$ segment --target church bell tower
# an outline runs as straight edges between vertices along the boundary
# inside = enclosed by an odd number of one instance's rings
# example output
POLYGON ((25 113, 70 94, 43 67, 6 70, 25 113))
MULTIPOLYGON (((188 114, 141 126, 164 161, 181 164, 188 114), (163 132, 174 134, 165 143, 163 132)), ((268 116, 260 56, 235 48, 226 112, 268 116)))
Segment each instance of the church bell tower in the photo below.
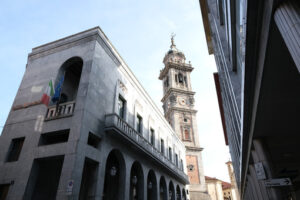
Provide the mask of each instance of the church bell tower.
POLYGON ((201 199, 209 199, 207 192, 203 170, 202 158, 201 153, 202 149, 199 143, 199 135, 197 129, 196 111, 194 108, 195 99, 194 98, 195 92, 192 91, 190 75, 193 70, 191 63, 186 63, 186 59, 184 54, 176 48, 174 41, 174 34, 171 38, 171 45, 163 60, 164 67, 160 72, 159 78, 163 83, 163 96, 162 100, 165 117, 185 145, 186 149, 186 158, 187 168, 190 184, 188 187, 191 200, 201 199))

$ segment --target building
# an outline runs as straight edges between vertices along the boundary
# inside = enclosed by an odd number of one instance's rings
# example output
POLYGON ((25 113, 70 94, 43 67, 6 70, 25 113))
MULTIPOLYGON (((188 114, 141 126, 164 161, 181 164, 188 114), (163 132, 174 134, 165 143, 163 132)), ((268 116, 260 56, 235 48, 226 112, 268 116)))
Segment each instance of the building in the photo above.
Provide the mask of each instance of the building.
POLYGON ((236 176, 236 181, 239 188, 241 199, 272 200, 300 199, 300 181, 299 177, 300 167, 298 145, 299 147, 299 134, 300 90, 300 42, 300 11, 299 0, 270 0, 266 1, 254 0, 227 1, 221 0, 199 0, 209 54, 214 54, 218 72, 214 74, 215 81, 226 144, 229 145, 233 166, 236 176))
POLYGON ((210 196, 211 200, 237 200, 236 196, 234 194, 234 189, 233 189, 231 184, 227 182, 217 179, 217 178, 205 176, 206 184, 207 184, 208 192, 210 196))
POLYGON ((214 177, 211 177, 205 176, 206 184, 207 184, 208 192, 211 198, 211 200, 240 200, 239 195, 238 189, 236 185, 235 176, 232 165, 232 163, 233 162, 229 161, 227 162, 226 163, 228 168, 228 172, 230 179, 230 183, 220 180, 214 177))
MULTIPOLYGON (((160 73, 159 78, 163 83, 163 97, 162 99, 165 116, 167 120, 174 130, 177 135, 184 143, 186 150, 186 158, 187 172, 189 177, 190 183, 188 186, 191 200, 196 200, 200 199, 202 200, 209 199, 205 182, 201 152, 204 150, 200 147, 198 130, 197 129, 196 111, 194 108, 195 101, 194 96, 195 92, 192 91, 190 75, 193 69, 191 63, 186 63, 186 59, 184 54, 176 48, 174 41, 174 36, 172 36, 170 49, 166 54, 163 60, 164 66, 160 73)), ((172 151, 171 147, 168 151, 172 151)))
POLYGON ((226 162, 228 170, 228 173, 230 178, 231 186, 231 191, 232 197, 233 195, 236 200, 240 200, 240 197, 237 185, 235 176, 236 176, 234 172, 233 166, 231 161, 227 161, 229 162, 226 162))
POLYGON ((146 199, 175 200, 180 199, 184 200, 189 198, 185 186, 189 182, 185 166, 186 162, 185 145, 179 138, 119 54, 99 27, 90 29, 32 49, 29 55, 25 73, 0 138, 0 200, 28 199, 59 200, 66 199, 141 200, 146 199), (58 103, 45 106, 40 100, 51 79, 58 85, 62 85, 58 103))

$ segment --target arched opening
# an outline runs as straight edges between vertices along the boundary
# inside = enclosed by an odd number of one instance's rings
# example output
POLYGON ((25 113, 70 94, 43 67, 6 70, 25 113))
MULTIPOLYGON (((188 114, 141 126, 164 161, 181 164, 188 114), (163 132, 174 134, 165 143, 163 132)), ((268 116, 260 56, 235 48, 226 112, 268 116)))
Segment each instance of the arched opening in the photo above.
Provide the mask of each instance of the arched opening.
POLYGON ((187 200, 185 189, 183 187, 182 192, 182 200, 187 200))
POLYGON ((58 74, 54 83, 54 94, 50 94, 51 96, 51 101, 46 103, 50 106, 48 110, 46 118, 49 119, 55 117, 61 117, 73 114, 79 85, 82 69, 83 64, 83 60, 79 57, 72 57, 63 63, 58 72, 58 74))
POLYGON ((181 200, 181 193, 180 188, 177 184, 176 191, 176 200, 181 200))
POLYGON ((105 175, 104 185, 103 196, 103 200, 123 200, 125 182, 125 162, 123 157, 120 151, 118 150, 112 150, 109 154, 106 162, 105 175))
POLYGON ((169 186, 169 199, 171 200, 175 200, 175 192, 174 185, 172 181, 170 181, 169 186))
POLYGON ((147 200, 157 200, 157 183, 155 174, 153 170, 150 170, 148 174, 147 183, 147 200))
POLYGON ((144 198, 144 182, 143 171, 140 163, 136 161, 135 161, 132 166, 131 168, 130 179, 130 200, 143 200, 144 198))
POLYGON ((58 74, 54 83, 55 89, 55 93, 53 97, 52 98, 52 103, 56 104, 57 103, 63 103, 73 101, 76 99, 79 84, 82 70, 83 62, 83 60, 79 57, 72 57, 63 63, 63 64, 60 68, 58 74))
POLYGON ((166 182, 164 177, 162 176, 160 179, 159 189, 160 199, 158 200, 167 200, 167 187, 166 182))

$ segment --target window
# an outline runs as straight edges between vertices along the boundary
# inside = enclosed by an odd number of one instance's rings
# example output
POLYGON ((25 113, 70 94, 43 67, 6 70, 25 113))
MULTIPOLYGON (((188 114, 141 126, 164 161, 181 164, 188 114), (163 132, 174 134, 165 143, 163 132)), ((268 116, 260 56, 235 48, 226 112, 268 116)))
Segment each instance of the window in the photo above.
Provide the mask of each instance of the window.
POLYGON ((154 129, 151 128, 150 131, 150 142, 154 147, 155 145, 155 133, 154 129))
POLYGON ((183 160, 181 158, 180 163, 180 169, 183 170, 183 160))
POLYGON ((178 77, 179 83, 182 83, 183 85, 183 75, 180 73, 179 72, 178 77))
POLYGON ((7 196, 9 190, 10 184, 0 184, 0 200, 5 200, 7 196))
POLYGON ((97 149, 100 147, 100 138, 94 134, 90 132, 89 131, 88 141, 88 145, 89 145, 97 149))
POLYGON ((168 87, 169 85, 169 80, 168 76, 167 76, 164 83, 165 87, 168 87))
POLYGON ((164 141, 165 140, 161 139, 161 149, 160 150, 163 155, 164 155, 164 141))
POLYGON ((7 157, 6 162, 10 162, 17 161, 19 158, 25 138, 26 137, 21 137, 23 138, 16 138, 12 140, 9 150, 7 157))
POLYGON ((184 118, 184 122, 187 122, 187 118, 184 118))
POLYGON ((169 147, 169 160, 173 161, 172 160, 172 149, 173 148, 169 147))
POLYGON ((142 133, 142 117, 139 115, 137 115, 137 131, 138 133, 142 133))
POLYGON ((188 165, 187 167, 189 171, 193 171, 194 169, 194 165, 190 164, 192 165, 188 165))
POLYGON ((125 116, 125 109, 126 101, 120 96, 119 95, 118 104, 119 115, 123 120, 125 116))
POLYGON ((187 82, 187 78, 188 77, 184 76, 184 80, 186 87, 188 86, 187 82))
POLYGON ((52 132, 45 133, 41 134, 41 136, 39 142, 39 146, 45 145, 49 145, 59 143, 63 143, 68 141, 69 133, 69 129, 65 130, 63 130, 52 132))
POLYGON ((177 167, 178 165, 178 154, 175 154, 175 163, 177 167))
POLYGON ((190 140, 190 134, 188 129, 185 129, 184 132, 184 139, 186 140, 190 140))
POLYGON ((176 73, 175 78, 176 84, 178 81, 178 75, 176 73))

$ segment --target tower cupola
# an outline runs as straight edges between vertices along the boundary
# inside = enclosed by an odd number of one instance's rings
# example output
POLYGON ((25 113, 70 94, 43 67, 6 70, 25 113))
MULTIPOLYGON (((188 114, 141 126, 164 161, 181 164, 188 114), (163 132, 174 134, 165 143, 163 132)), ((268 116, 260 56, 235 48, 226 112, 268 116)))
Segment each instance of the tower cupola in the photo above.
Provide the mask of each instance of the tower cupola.
POLYGON ((176 48, 176 46, 174 40, 175 35, 173 34, 172 33, 171 39, 171 43, 169 51, 167 52, 164 58, 163 63, 166 64, 167 62, 180 63, 185 63, 185 61, 186 59, 184 54, 176 48))

